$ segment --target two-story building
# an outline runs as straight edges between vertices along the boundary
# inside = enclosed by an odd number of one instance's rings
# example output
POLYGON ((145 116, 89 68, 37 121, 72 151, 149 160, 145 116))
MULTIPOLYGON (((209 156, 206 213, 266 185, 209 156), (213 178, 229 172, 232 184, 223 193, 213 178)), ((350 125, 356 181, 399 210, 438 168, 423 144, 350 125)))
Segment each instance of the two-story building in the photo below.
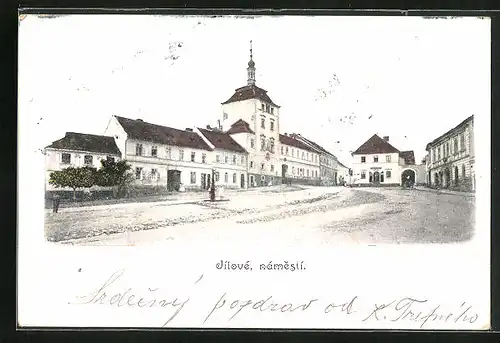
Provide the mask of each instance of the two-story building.
POLYGON ((405 182, 416 183, 418 178, 418 168, 415 167, 415 159, 413 151, 400 151, 389 143, 389 136, 382 138, 375 134, 352 153, 353 158, 352 165, 352 176, 350 181, 352 185, 367 186, 397 186, 401 185, 405 182))
POLYGON ((474 143, 474 116, 472 115, 450 130, 427 144, 426 149, 428 153, 427 172, 427 176, 430 186, 442 188, 450 188, 462 190, 475 190, 475 177, 474 166, 475 162, 474 143))
POLYGON ((319 163, 321 184, 325 186, 331 186, 335 185, 342 184, 345 176, 347 176, 347 168, 343 164, 339 162, 336 156, 318 144, 311 140, 306 138, 300 134, 295 133, 291 135, 291 136, 309 146, 315 150, 319 155, 319 163))
MULTIPOLYGON (((201 136, 213 151, 209 155, 209 162, 212 167, 214 175, 214 181, 216 185, 220 185, 226 188, 247 188, 247 182, 248 178, 247 171, 247 153, 245 149, 232 138, 230 134, 221 131, 216 128, 196 128, 195 132, 201 136)), ((202 187, 208 189, 211 181, 209 176, 202 175, 202 187)))
POLYGON ((202 137, 191 129, 184 130, 148 123, 139 118, 135 120, 118 116, 112 116, 105 131, 107 135, 114 137, 123 157, 131 164, 136 180, 135 185, 165 187, 169 190, 179 190, 182 186, 186 189, 200 189, 206 187, 206 180, 213 170, 209 156, 213 150, 202 137))
POLYGON ((319 161, 320 153, 313 148, 292 136, 285 133, 284 135, 279 135, 280 145, 281 172, 284 182, 299 183, 319 185, 320 183, 320 163, 319 161))
POLYGON ((93 167, 97 169, 101 168, 101 160, 108 159, 118 161, 121 157, 121 153, 113 138, 114 137, 71 132, 67 132, 63 138, 55 141, 44 149, 45 159, 46 182, 45 183, 46 191, 51 191, 55 189, 49 182, 50 178, 50 172, 63 170, 68 167, 81 167, 86 166, 93 167))

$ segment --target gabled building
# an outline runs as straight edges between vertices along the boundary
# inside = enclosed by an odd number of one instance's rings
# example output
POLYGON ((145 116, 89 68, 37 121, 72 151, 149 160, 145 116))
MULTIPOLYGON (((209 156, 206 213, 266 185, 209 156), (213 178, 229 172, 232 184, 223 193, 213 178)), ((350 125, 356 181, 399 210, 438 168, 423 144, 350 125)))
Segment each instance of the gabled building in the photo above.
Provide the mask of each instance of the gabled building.
POLYGON ((279 136, 280 148, 281 174, 282 179, 284 182, 320 185, 320 166, 319 161, 320 153, 313 148, 299 140, 285 133, 285 134, 279 136))
POLYGON ((354 185, 367 186, 398 186, 408 182, 412 184, 423 183, 418 181, 424 177, 423 168, 415 165, 414 151, 401 151, 390 144, 388 135, 382 138, 375 134, 352 153, 353 159, 352 168, 353 174, 350 183, 354 185))
POLYGON ((46 190, 52 190, 54 189, 48 182, 50 178, 50 172, 57 171, 70 167, 81 167, 86 166, 93 167, 97 169, 101 167, 101 160, 105 159, 109 159, 118 161, 121 157, 121 153, 113 138, 114 137, 72 132, 67 132, 63 138, 55 141, 44 149, 45 159, 46 181, 46 190))
POLYGON ((203 181, 211 173, 212 169, 210 162, 209 155, 213 150, 202 137, 191 129, 181 130, 145 122, 140 119, 131 119, 113 115, 106 130, 106 135, 114 137, 123 156, 132 166, 137 185, 148 186, 166 186, 168 190, 179 190, 181 185, 187 189, 201 189, 204 185, 203 181))
MULTIPOLYGON (((209 154, 209 162, 212 167, 214 173, 214 180, 217 185, 221 185, 227 188, 247 188, 247 182, 248 178, 247 171, 247 151, 232 138, 229 133, 210 128, 196 128, 195 130, 206 142, 213 151, 209 154)), ((202 187, 208 189, 211 181, 209 176, 202 176, 202 187)))
POLYGON ((442 188, 452 188, 462 190, 470 190, 474 191, 476 187, 474 166, 475 164, 474 139, 474 116, 470 116, 455 127, 427 144, 426 149, 428 153, 427 170, 427 177, 430 186, 442 188))

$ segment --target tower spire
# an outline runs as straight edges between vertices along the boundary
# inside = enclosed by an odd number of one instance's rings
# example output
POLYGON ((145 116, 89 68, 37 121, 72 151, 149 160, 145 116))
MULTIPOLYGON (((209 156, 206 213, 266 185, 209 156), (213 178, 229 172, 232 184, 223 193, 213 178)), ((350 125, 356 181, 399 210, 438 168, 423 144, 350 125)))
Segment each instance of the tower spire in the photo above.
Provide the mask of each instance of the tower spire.
POLYGON ((253 61, 253 57, 252 40, 250 40, 250 61, 248 62, 247 75, 248 75, 247 82, 248 85, 251 86, 255 85, 255 62, 253 61))

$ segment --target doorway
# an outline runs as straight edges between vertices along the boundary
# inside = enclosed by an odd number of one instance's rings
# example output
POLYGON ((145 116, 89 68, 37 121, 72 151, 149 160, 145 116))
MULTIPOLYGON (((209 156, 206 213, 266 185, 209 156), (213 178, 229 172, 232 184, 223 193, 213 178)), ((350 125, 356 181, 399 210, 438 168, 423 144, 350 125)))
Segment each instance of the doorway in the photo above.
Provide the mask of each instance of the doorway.
POLYGON ((167 189, 170 191, 179 191, 180 187, 181 179, 181 171, 177 170, 168 170, 167 173, 167 189))
POLYGON ((243 174, 241 174, 240 179, 240 186, 241 188, 245 188, 245 175, 243 174))
POLYGON ((376 170, 373 174, 373 184, 375 184, 376 185, 380 183, 380 173, 377 171, 376 170))

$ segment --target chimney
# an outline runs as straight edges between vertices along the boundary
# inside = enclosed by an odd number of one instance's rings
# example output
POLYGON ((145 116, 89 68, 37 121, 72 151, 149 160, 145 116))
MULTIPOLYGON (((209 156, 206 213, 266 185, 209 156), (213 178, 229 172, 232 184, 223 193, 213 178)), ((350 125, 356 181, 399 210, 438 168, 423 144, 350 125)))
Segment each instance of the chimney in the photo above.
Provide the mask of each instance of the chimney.
POLYGON ((389 142, 389 136, 384 136, 383 139, 387 142, 389 142))
POLYGON ((193 132, 193 129, 191 128, 186 128, 185 131, 189 132, 193 132))
POLYGON ((206 125, 206 129, 211 130, 212 129, 210 125, 206 125))

